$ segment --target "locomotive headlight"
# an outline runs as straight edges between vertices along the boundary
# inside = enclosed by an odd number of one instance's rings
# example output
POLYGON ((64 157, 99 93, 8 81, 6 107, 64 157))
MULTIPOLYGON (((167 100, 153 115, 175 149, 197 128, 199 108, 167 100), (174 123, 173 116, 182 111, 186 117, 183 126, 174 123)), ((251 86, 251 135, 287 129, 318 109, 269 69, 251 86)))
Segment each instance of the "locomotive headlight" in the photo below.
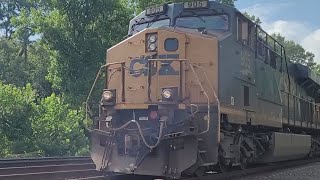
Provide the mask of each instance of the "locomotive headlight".
POLYGON ((155 43, 157 39, 157 36, 155 35, 151 35, 149 36, 149 40, 151 43, 155 43))
POLYGON ((111 91, 104 91, 103 94, 103 98, 105 101, 109 101, 113 99, 114 95, 111 91))
POLYGON ((157 49, 157 45, 154 43, 152 43, 150 44, 148 49, 150 50, 148 51, 155 51, 157 49))
POLYGON ((162 95, 164 98, 169 99, 171 98, 173 93, 171 89, 165 89, 164 91, 163 89, 162 95))
POLYGON ((153 34, 147 34, 146 39, 146 51, 149 52, 153 52, 157 51, 158 45, 157 47, 158 41, 158 35, 155 33, 151 33, 153 34))

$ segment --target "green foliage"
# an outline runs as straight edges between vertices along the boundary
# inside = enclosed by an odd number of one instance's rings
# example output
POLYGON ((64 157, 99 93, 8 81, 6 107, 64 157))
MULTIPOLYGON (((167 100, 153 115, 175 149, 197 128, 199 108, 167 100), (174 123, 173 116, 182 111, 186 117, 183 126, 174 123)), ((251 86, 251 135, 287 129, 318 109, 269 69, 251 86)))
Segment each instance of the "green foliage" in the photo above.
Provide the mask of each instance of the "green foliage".
POLYGON ((32 82, 32 86, 36 89, 40 97, 45 97, 49 96, 52 92, 52 88, 53 84, 47 76, 49 76, 52 62, 55 59, 56 55, 55 51, 51 50, 48 46, 41 41, 38 41, 31 44, 28 49, 28 58, 26 70, 24 70, 28 72, 28 82, 32 82))
POLYGON ((251 15, 246 12, 244 12, 244 16, 245 16, 249 19, 255 23, 259 25, 261 25, 262 22, 261 22, 260 18, 253 15, 251 15))
POLYGON ((8 39, 11 39, 13 34, 15 31, 19 31, 21 30, 21 26, 25 27, 27 26, 23 26, 28 23, 28 21, 24 22, 25 21, 21 21, 21 25, 16 26, 18 25, 14 23, 13 22, 15 18, 17 18, 24 19, 24 20, 28 19, 26 15, 29 14, 31 8, 36 8, 37 6, 36 0, 1 0, 0 3, 0 29, 2 29, 4 33, 4 37, 8 39))
POLYGON ((32 82, 32 86, 38 90, 40 96, 43 97, 51 94, 51 86, 48 80, 44 77, 48 75, 48 68, 50 64, 51 58, 53 54, 46 45, 40 42, 36 42, 29 46, 28 51, 28 58, 27 60, 20 54, 21 50, 20 43, 14 39, 11 40, 0 37, 0 79, 7 84, 13 84, 20 87, 25 86, 28 82, 32 82))
POLYGON ((56 52, 54 54, 54 51, 51 57, 50 55, 50 64, 48 68, 48 73, 45 78, 51 83, 53 89, 57 90, 55 91, 60 91, 62 86, 62 82, 61 75, 59 72, 61 71, 59 68, 58 64, 57 57, 58 56, 56 52))
POLYGON ((62 98, 52 94, 52 95, 42 100, 41 100, 40 104, 36 106, 36 113, 32 120, 32 127, 34 135, 35 141, 36 146, 41 150, 42 150, 45 156, 56 156, 69 155, 67 156, 83 153, 84 149, 87 149, 88 141, 84 134, 84 130, 80 127, 80 123, 84 120, 84 114, 81 109, 79 111, 70 109, 70 106, 64 102, 62 98))
POLYGON ((33 21, 37 28, 36 31, 42 34, 41 40, 57 53, 50 65, 50 70, 47 79, 52 83, 56 92, 62 93, 69 97, 68 101, 75 105, 79 105, 85 100, 95 76, 96 71, 101 65, 105 63, 105 55, 106 49, 120 41, 127 33, 128 22, 132 16, 132 12, 125 4, 118 0, 113 0, 109 1, 101 0, 93 1, 80 0, 76 1, 49 1, 47 6, 31 12, 33 21), (47 13, 43 13, 48 9, 47 13))
POLYGON ((8 40, 4 38, 0 38, 0 79, 6 83, 9 83, 14 84, 18 86, 23 86, 26 84, 27 80, 27 73, 28 72, 24 71, 25 63, 22 57, 18 55, 19 53, 19 49, 18 44, 17 42, 12 40, 8 40))
POLYGON ((17 15, 16 8, 16 3, 9 0, 5 0, 0 2, 0 28, 3 30, 5 38, 11 38, 11 36, 14 31, 13 25, 11 23, 11 18, 17 15))
POLYGON ((313 53, 307 51, 299 44, 298 44, 291 40, 286 40, 285 37, 284 37, 279 34, 273 34, 272 36, 279 42, 284 45, 285 49, 286 49, 286 53, 288 60, 289 60, 296 63, 300 63, 307 66, 311 68, 313 68, 317 65, 316 64, 314 60, 315 56, 313 53))
POLYGON ((57 156, 62 156, 83 155, 88 153, 88 140, 81 125, 85 119, 83 110, 72 110, 68 104, 64 102, 62 98, 53 94, 45 99, 38 99, 35 92, 29 83, 24 87, 18 88, 13 85, 6 85, 0 82, 0 151, 0 157, 14 157, 18 154, 24 154, 28 156, 32 155, 57 156), (36 103, 37 99, 40 100, 38 104, 36 103))
POLYGON ((27 86, 22 88, 18 88, 12 85, 5 85, 0 82, 0 125, 1 133, 0 139, 1 145, 5 145, 5 149, 0 148, 0 155, 11 153, 17 153, 17 154, 25 152, 32 150, 32 129, 31 125, 30 118, 33 114, 33 104, 36 95, 30 84, 27 84, 27 86))
MULTIPOLYGON (((286 40, 285 37, 284 37, 279 34, 272 34, 272 38, 273 37, 281 44, 285 47, 286 51, 286 55, 288 59, 289 60, 295 63, 300 63, 307 66, 320 73, 320 66, 314 61, 315 55, 312 53, 307 51, 299 44, 291 40, 286 40)), ((259 25, 262 23, 259 17, 253 16, 255 15, 250 15, 246 12, 245 11, 244 15, 254 22, 259 25)))
POLYGON ((8 140, 8 139, 3 132, 0 132, 0 156, 1 158, 13 154, 11 146, 12 146, 12 142, 8 140))
MULTIPOLYGON (((24 86, 27 82, 32 82, 33 87, 37 89, 41 97, 45 97, 54 92, 58 94, 64 94, 72 105, 76 107, 84 101, 88 93, 97 69, 105 62, 105 50, 120 41, 126 34, 128 29, 127 25, 135 10, 139 9, 140 11, 149 5, 169 2, 169 0, 155 0, 151 1, 141 0, 131 0, 129 4, 127 0, 115 0, 107 1, 103 0, 91 1, 82 0, 72 1, 67 0, 61 1, 51 0, 47 1, 35 0, 26 0, 24 1, 5 1, 1 2, 1 10, 2 24, 1 28, 5 29, 7 41, 3 41, 3 53, 0 49, 0 61, 3 65, 0 77, 4 82, 12 83, 18 86, 24 86), (32 38, 38 38, 38 42, 32 42, 32 38)), ((226 4, 233 5, 234 1, 225 0, 223 1, 218 1, 226 4)), ((176 0, 173 2, 179 2, 184 0, 176 0)))

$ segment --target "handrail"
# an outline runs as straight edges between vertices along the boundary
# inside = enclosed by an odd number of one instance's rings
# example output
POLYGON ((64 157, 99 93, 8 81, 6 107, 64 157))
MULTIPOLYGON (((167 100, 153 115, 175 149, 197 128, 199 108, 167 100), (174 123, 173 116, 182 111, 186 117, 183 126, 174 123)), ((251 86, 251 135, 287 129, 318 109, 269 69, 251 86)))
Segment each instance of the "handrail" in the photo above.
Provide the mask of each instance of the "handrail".
POLYGON ((107 67, 107 63, 106 65, 102 65, 99 70, 97 74, 93 84, 87 97, 85 104, 86 116, 86 120, 88 120, 88 115, 89 107, 88 103, 89 101, 95 86, 96 86, 96 84, 100 76, 101 70, 106 67, 107 67))
MULTIPOLYGON (((148 74, 148 97, 150 97, 150 81, 151 75, 150 71, 151 67, 150 66, 152 61, 172 61, 187 62, 194 76, 195 76, 198 83, 207 100, 208 109, 207 116, 208 117, 207 122, 207 129, 202 132, 198 133, 198 135, 201 135, 206 133, 209 132, 210 128, 210 116, 211 112, 210 99, 201 82, 201 81, 194 68, 195 65, 191 64, 189 60, 185 59, 149 59, 148 62, 149 73, 148 74)), ((210 85, 214 95, 215 101, 217 102, 218 108, 218 119, 220 122, 220 102, 216 93, 212 85, 208 79, 207 75, 205 74, 206 77, 208 82, 210 85)), ((181 73, 180 71, 180 76, 181 76, 182 71, 181 73)), ((180 77, 180 82, 181 80, 181 78, 183 77, 180 77)), ((182 88, 181 86, 180 89, 182 88)), ((181 82, 179 83, 181 84, 181 82)))
MULTIPOLYGON (((207 126, 206 130, 205 130, 197 134, 200 135, 207 133, 208 131, 209 133, 210 127, 210 118, 211 120, 210 113, 211 113, 210 100, 208 95, 204 89, 203 85, 202 84, 200 79, 196 73, 196 72, 193 66, 190 62, 191 61, 187 61, 192 71, 198 82, 200 87, 207 99, 208 105, 208 111, 207 118, 208 116, 207 122, 207 126)), ((220 103, 216 93, 213 88, 213 91, 214 97, 217 103, 218 107, 218 122, 220 122, 220 103)), ((209 81, 208 83, 210 83, 209 81)))
POLYGON ((181 62, 187 61, 187 59, 149 59, 147 63, 148 70, 147 85, 147 89, 148 87, 147 92, 148 99, 151 103, 151 96, 150 98, 151 91, 150 87, 151 83, 151 63, 149 62, 166 61, 179 61, 180 63, 180 86, 179 84, 180 88, 180 96, 182 96, 182 81, 183 79, 181 69, 181 64, 182 66, 181 62))
MULTIPOLYGON (((119 64, 123 64, 126 62, 115 62, 113 63, 108 63, 104 65, 101 66, 97 74, 93 84, 88 95, 85 103, 86 115, 86 120, 88 120, 88 113, 89 109, 90 109, 88 104, 91 97, 94 89, 99 78, 102 70, 104 68, 108 68, 110 66, 119 64)), ((107 87, 107 84, 106 85, 107 87)))
MULTIPOLYGON (((205 72, 204 68, 200 66, 194 65, 196 67, 202 69, 207 81, 209 84, 213 93, 215 101, 217 102, 218 108, 218 122, 220 122, 220 102, 218 97, 215 91, 213 86, 209 80, 209 79, 206 72, 205 72)), ((206 132, 203 133, 205 133, 209 131, 209 127, 206 132)), ((207 121, 211 120, 209 119, 210 115, 208 118, 209 120, 207 121)))

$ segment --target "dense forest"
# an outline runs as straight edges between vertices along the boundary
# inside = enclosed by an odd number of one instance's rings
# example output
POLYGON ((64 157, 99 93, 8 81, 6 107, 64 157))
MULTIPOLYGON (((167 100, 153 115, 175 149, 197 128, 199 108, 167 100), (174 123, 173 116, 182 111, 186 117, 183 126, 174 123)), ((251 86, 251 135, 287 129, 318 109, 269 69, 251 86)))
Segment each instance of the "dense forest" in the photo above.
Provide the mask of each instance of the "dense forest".
MULTIPOLYGON (((99 67, 105 63, 105 50, 123 39, 127 32, 129 20, 149 5, 167 2, 166 0, 34 0, 1 0, 0 5, 0 157, 51 156, 63 156, 84 155, 88 153, 89 141, 85 127, 87 123, 85 117, 85 110, 83 106, 99 67)), ((291 61, 299 62, 319 71, 319 67, 314 60, 314 54, 305 51, 303 47, 278 35, 272 35, 287 47, 288 56, 291 61)), ((234 0, 218 0, 223 3, 234 6, 234 0)), ((245 14, 257 23, 261 23, 258 18, 245 14)))

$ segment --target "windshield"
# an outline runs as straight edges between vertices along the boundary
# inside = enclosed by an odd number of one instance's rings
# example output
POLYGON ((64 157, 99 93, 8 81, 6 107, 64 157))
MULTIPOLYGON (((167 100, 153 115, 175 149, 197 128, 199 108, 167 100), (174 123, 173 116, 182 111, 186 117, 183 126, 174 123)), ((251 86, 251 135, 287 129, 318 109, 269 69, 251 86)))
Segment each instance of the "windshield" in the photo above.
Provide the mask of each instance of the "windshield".
POLYGON ((131 33, 134 34, 141 31, 146 28, 156 28, 164 26, 169 26, 170 24, 170 19, 165 19, 161 20, 152 22, 150 22, 139 24, 135 24, 132 26, 131 33))
POLYGON ((229 26, 228 16, 226 15, 221 15, 217 16, 199 16, 185 17, 177 18, 176 22, 176 26, 181 27, 192 28, 196 29, 200 28, 204 28, 208 30, 228 30, 229 26))

